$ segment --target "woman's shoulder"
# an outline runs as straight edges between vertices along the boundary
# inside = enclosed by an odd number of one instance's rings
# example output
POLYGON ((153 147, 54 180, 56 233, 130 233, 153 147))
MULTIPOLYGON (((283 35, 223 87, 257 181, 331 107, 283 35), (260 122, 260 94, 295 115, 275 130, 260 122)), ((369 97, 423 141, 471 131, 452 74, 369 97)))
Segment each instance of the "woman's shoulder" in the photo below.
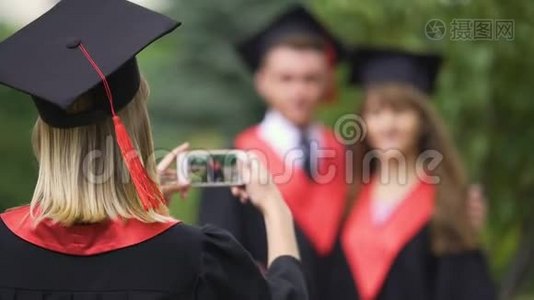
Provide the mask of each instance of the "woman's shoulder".
POLYGON ((180 222, 169 228, 168 232, 173 235, 188 237, 197 239, 201 240, 212 239, 220 239, 236 241, 233 237, 229 232, 214 225, 210 224, 200 225, 196 225, 180 222))
POLYGON ((243 247, 230 232, 227 231, 214 225, 208 224, 200 226, 181 223, 174 226, 170 229, 170 234, 176 235, 182 241, 185 239, 189 239, 194 242, 197 246, 198 253, 205 255, 219 255, 226 256, 232 253, 238 253, 241 255, 249 256, 248 252, 243 247))
POLYGON ((42 221, 37 225, 32 222, 28 205, 7 210, 0 214, 0 234, 3 238, 1 244, 19 244, 20 239, 28 243, 20 244, 28 247, 35 246, 54 252, 79 256, 97 255, 114 252, 128 253, 137 251, 146 252, 156 252, 170 255, 178 253, 200 263, 201 254, 205 252, 227 252, 239 247, 233 237, 228 232, 210 225, 200 226, 190 225, 179 221, 159 223, 145 223, 132 219, 126 222, 120 221, 114 221, 82 226, 63 226, 54 222, 42 221))
POLYGON ((228 272, 246 274, 250 276, 259 272, 258 268, 249 252, 238 242, 232 234, 225 230, 210 224, 200 226, 194 226, 183 224, 179 224, 174 229, 178 234, 181 230, 182 237, 187 236, 195 240, 196 250, 204 276, 210 277, 218 275, 222 277, 227 276, 224 273, 218 274, 212 270, 225 270, 228 272))
POLYGON ((179 223, 169 228, 165 234, 169 238, 179 247, 184 247, 184 245, 194 248, 195 252, 202 254, 217 254, 227 255, 232 252, 243 254, 244 253, 248 254, 231 233, 225 230, 210 224, 200 226, 183 223, 179 223))

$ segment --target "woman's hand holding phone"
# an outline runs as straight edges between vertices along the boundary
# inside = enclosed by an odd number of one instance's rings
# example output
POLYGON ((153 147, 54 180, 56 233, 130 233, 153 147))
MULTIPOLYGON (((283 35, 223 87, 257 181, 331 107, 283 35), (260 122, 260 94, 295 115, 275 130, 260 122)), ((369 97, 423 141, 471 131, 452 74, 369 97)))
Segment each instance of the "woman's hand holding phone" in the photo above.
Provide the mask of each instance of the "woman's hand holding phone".
MULTIPOLYGON (((271 175, 262 162, 251 154, 245 159, 238 162, 240 176, 243 180, 244 185, 231 187, 232 193, 243 203, 251 202, 262 214, 265 221, 268 243, 268 254, 269 264, 279 256, 288 255, 299 259, 299 253, 294 230, 292 215, 279 190, 273 181, 271 175)), ((157 166, 157 170, 160 181, 162 191, 169 203, 174 193, 179 193, 183 199, 185 198, 190 187, 190 183, 182 180, 178 180, 178 174, 176 170, 171 169, 176 160, 177 170, 181 170, 183 166, 179 165, 181 160, 176 158, 185 155, 189 148, 189 143, 184 143, 165 156, 157 166)))
POLYGON ((179 193, 182 199, 186 198, 190 185, 188 182, 178 181, 177 178, 177 171, 171 167, 175 166, 176 157, 182 153, 186 152, 189 147, 189 143, 184 143, 174 149, 163 158, 157 166, 157 172, 160 186, 168 205, 172 197, 175 193, 179 193))

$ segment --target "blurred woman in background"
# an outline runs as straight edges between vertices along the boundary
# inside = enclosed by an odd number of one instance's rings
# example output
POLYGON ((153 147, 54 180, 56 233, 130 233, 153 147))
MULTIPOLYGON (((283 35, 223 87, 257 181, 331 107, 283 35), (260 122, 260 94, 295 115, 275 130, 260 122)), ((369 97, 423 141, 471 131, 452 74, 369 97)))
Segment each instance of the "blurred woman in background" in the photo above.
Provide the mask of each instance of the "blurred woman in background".
POLYGON ((494 292, 485 259, 479 248, 476 231, 467 209, 467 180, 458 156, 441 120, 430 104, 429 98, 441 61, 440 57, 432 55, 419 55, 391 50, 360 49, 354 53, 352 81, 364 86, 365 98, 358 114, 363 118, 367 131, 365 139, 354 146, 354 161, 355 197, 340 235, 340 242, 332 263, 331 281, 325 299, 407 299, 494 299, 494 292))

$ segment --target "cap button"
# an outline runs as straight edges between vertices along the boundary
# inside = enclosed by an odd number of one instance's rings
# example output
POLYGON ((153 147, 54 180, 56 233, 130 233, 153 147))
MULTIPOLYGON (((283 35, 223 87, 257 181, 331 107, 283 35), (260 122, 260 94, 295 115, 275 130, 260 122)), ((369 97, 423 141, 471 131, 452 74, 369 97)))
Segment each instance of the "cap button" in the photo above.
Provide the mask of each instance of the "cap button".
POLYGON ((74 38, 72 39, 71 40, 67 42, 66 47, 70 49, 72 49, 76 48, 81 44, 81 40, 79 39, 74 38))

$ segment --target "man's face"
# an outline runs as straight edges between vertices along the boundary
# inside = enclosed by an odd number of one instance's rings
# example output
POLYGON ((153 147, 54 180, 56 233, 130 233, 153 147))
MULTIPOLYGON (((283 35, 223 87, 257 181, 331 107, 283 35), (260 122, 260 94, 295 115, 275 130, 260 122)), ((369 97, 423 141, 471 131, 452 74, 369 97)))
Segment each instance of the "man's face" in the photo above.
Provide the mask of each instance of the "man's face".
POLYGON ((256 88, 258 92, 265 100, 269 106, 280 112, 285 117, 294 124, 298 126, 307 126, 313 119, 316 108, 324 96, 327 85, 329 73, 328 64, 325 54, 321 51, 310 48, 301 49, 283 45, 273 48, 267 53, 262 66, 256 74, 255 79, 256 88))

